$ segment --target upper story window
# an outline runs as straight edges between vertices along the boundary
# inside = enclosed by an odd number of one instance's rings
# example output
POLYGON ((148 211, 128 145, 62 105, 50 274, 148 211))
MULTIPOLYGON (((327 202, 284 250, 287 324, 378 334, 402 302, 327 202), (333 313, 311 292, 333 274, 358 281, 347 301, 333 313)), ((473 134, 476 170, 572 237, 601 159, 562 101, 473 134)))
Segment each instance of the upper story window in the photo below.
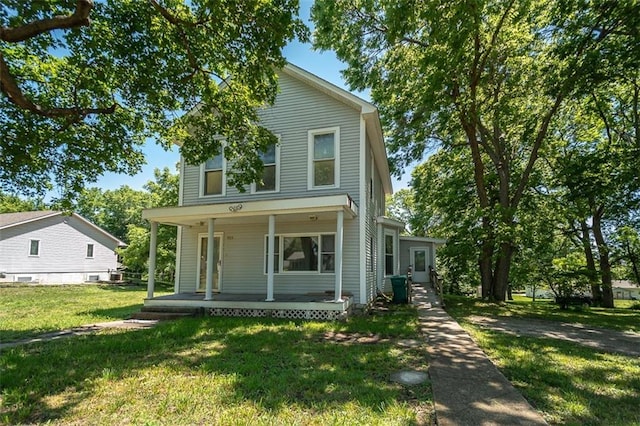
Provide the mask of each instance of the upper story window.
POLYGON ((279 145, 270 145, 265 152, 260 153, 260 158, 263 163, 263 172, 261 181, 252 184, 252 193, 263 192, 279 192, 279 163, 280 149, 279 145))
POLYGON ((30 240, 29 245, 29 256, 39 256, 39 252, 40 242, 39 240, 30 240))
POLYGON ((86 257, 89 258, 93 258, 94 256, 94 244, 87 244, 86 253, 86 257))
POLYGON ((340 165, 339 158, 340 144, 339 127, 312 130, 308 132, 309 142, 309 159, 308 188, 311 189, 331 187, 339 187, 339 171, 340 165))
POLYGON ((222 154, 220 154, 206 161, 202 166, 202 182, 201 195, 206 196, 224 195, 226 181, 224 172, 225 162, 222 154))

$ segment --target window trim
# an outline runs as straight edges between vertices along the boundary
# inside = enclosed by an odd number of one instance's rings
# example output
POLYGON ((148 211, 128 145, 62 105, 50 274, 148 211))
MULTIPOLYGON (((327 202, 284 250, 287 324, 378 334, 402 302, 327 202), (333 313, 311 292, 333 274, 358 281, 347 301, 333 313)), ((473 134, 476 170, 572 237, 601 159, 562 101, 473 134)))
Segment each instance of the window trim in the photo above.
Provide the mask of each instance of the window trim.
POLYGON ((28 252, 28 256, 31 257, 38 257, 40 256, 41 246, 41 240, 39 239, 29 239, 28 252), (32 242, 34 242, 34 241, 38 243, 37 246, 37 253, 33 254, 32 254, 31 250, 32 246, 32 242))
POLYGON ((396 232, 392 230, 385 229, 383 237, 383 250, 384 256, 383 273, 384 277, 389 277, 395 275, 395 271, 397 270, 398 249, 398 241, 396 232), (392 253, 391 253, 393 260, 393 270, 391 274, 387 274, 386 267, 386 261, 388 255, 386 251, 386 237, 391 236, 393 244, 392 249, 392 253))
MULTIPOLYGON (((278 257, 278 268, 279 272, 276 272, 274 267, 274 275, 306 275, 329 276, 335 275, 335 271, 321 272, 322 246, 322 235, 329 235, 336 236, 336 232, 304 232, 302 233, 275 233, 273 237, 278 237, 278 246, 275 247, 277 253, 273 253, 278 257), (318 252, 317 269, 313 271, 283 271, 284 259, 283 253, 284 245, 284 238, 289 237, 318 237, 318 252)), ((269 234, 264 234, 263 241, 263 275, 268 276, 267 268, 268 254, 268 238, 269 234)), ((334 257, 335 255, 335 246, 334 248, 334 257)))
POLYGON ((199 179, 199 198, 207 198, 224 197, 226 194, 226 181, 227 161, 224 155, 224 143, 221 148, 220 156, 222 154, 222 166, 221 173, 222 171, 221 194, 205 194, 205 189, 206 173, 207 169, 205 169, 206 162, 200 164, 199 179))
POLYGON ((330 127, 308 130, 308 162, 307 166, 308 176, 308 190, 318 190, 336 188, 340 188, 340 129, 339 125, 334 127, 330 127), (314 155, 314 136, 324 134, 334 133, 334 185, 326 185, 314 186, 314 164, 315 160, 314 155))
POLYGON ((95 245, 92 243, 87 243, 86 248, 86 258, 91 259, 93 259, 95 256, 95 245), (91 253, 89 256, 89 248, 91 248, 91 253))
POLYGON ((281 168, 280 155, 280 134, 275 134, 279 141, 275 145, 275 165, 276 169, 275 178, 275 190, 258 190, 256 182, 251 183, 250 194, 267 194, 276 193, 280 192, 280 172, 281 168))

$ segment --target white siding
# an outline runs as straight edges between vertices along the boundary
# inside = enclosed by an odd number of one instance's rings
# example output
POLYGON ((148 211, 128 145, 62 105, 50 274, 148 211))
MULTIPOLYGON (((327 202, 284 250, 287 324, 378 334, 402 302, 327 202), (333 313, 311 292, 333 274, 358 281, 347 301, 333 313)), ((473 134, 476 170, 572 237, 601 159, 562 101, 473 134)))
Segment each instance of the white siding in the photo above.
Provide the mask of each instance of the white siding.
POLYGON ((183 176, 183 205, 206 204, 210 203, 282 198, 289 198, 349 193, 359 205, 358 187, 359 183, 358 168, 353 166, 358 164, 360 121, 359 112, 339 101, 285 74, 281 74, 279 82, 280 90, 274 105, 261 111, 262 124, 280 136, 280 193, 251 194, 248 186, 245 193, 241 193, 232 187, 227 187, 226 197, 200 197, 200 165, 186 165, 183 176), (308 131, 330 127, 340 127, 340 183, 339 188, 307 190, 308 148, 308 131))
POLYGON ((116 247, 114 240, 73 216, 69 217, 59 215, 27 223, 2 230, 0 245, 0 271, 6 274, 4 281, 17 279, 18 277, 31 276, 33 280, 43 283, 69 283, 86 281, 88 275, 99 274, 102 281, 108 279, 108 271, 117 269, 117 257, 114 251, 116 247), (31 239, 40 240, 39 256, 29 256, 29 243, 31 239), (93 244, 93 258, 87 258, 87 244, 93 244))
MULTIPOLYGON (((264 236, 269 232, 266 218, 264 223, 251 223, 232 225, 215 225, 215 231, 224 233, 221 293, 235 293, 266 294, 266 283, 267 277, 264 271, 264 236)), ((335 274, 294 274, 275 274, 274 279, 275 294, 302 294, 310 292, 333 291, 335 287, 335 274)), ((208 232, 206 226, 185 228, 182 233, 181 264, 179 281, 179 292, 195 292, 197 277, 197 249, 198 235, 208 232)), ((312 222, 285 222, 283 218, 276 216, 276 234, 293 233, 334 233, 336 229, 336 222, 331 220, 312 222)), ((350 265, 358 263, 357 220, 345 220, 343 262, 350 265)), ((343 290, 354 294, 358 293, 358 269, 353 267, 343 268, 343 290)))

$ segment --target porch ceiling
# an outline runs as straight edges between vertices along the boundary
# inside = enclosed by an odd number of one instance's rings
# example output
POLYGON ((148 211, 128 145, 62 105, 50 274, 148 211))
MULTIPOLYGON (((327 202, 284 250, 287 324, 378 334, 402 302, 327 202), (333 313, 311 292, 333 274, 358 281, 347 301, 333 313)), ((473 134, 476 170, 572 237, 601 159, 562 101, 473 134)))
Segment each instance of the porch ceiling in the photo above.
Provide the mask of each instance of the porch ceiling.
POLYGON ((210 218, 219 219, 221 223, 235 221, 242 218, 243 222, 258 221, 266 221, 269 215, 290 215, 301 220, 309 220, 309 215, 321 220, 333 212, 344 211, 346 220, 358 216, 358 207, 348 194, 338 195, 271 200, 241 201, 222 203, 147 209, 143 210, 142 217, 153 222, 186 226, 196 226, 210 218))

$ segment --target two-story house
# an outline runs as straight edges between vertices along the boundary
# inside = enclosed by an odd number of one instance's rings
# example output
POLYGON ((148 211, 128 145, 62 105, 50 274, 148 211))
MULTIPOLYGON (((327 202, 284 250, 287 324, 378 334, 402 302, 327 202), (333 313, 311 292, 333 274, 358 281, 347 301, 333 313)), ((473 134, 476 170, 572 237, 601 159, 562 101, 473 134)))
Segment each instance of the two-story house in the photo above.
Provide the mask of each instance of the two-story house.
MULTIPOLYGON (((142 216, 151 222, 151 236, 148 295, 144 306, 179 306, 204 307, 213 315, 265 315, 286 317, 331 319, 356 307, 367 307, 386 284, 385 278, 400 272, 400 231, 405 224, 384 217, 385 197, 392 189, 383 135, 376 106, 293 65, 286 65, 279 74, 279 93, 274 104, 261 112, 261 123, 279 137, 279 143, 262 154, 264 169, 262 182, 254 184, 243 193, 226 184, 225 173, 228 163, 221 155, 195 167, 181 161, 179 206, 145 210, 142 216), (155 242, 158 223, 176 225, 178 236, 175 294, 154 298, 155 242)), ((422 239, 418 243, 426 265, 435 263, 433 247, 437 240, 422 239)))

